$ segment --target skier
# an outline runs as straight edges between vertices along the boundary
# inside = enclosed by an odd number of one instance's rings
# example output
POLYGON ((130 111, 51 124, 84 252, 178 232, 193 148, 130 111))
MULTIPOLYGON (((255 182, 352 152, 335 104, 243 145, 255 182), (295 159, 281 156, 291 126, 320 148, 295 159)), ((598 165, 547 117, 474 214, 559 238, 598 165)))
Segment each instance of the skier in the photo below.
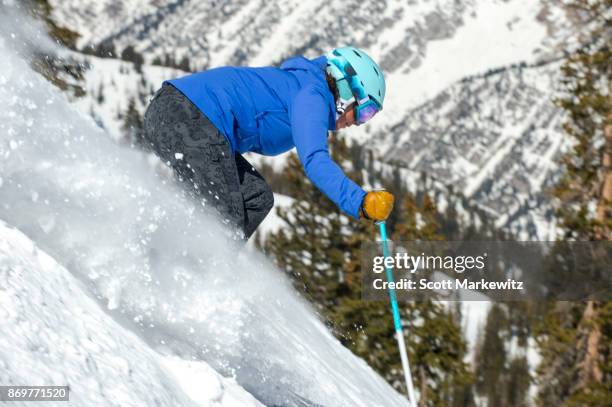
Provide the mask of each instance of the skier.
POLYGON ((335 48, 325 56, 310 60, 300 56, 289 59, 279 67, 221 67, 165 81, 153 97, 144 117, 144 135, 154 152, 165 162, 172 166, 179 179, 190 184, 190 191, 217 209, 226 223, 231 223, 248 239, 273 206, 273 193, 264 179, 241 154, 247 152, 273 156, 295 147, 306 174, 313 183, 346 213, 355 218, 364 217, 378 222, 389 217, 395 197, 387 191, 365 191, 346 176, 329 155, 327 141, 328 132, 367 122, 382 108, 385 95, 385 81, 379 66, 362 50, 352 47, 335 48))

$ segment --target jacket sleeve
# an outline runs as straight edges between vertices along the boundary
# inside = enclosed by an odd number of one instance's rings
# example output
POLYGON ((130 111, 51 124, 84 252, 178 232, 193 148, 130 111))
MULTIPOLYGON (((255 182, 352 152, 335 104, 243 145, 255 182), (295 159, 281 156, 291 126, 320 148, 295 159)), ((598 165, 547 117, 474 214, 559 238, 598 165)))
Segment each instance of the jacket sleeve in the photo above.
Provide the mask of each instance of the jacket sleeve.
POLYGON ((366 192, 354 182, 347 177, 342 170, 330 157, 327 141, 328 129, 328 122, 330 115, 329 106, 327 100, 315 87, 307 86, 297 94, 292 104, 290 116, 293 139, 297 150, 298 156, 304 168, 306 174, 313 184, 346 213, 355 218, 359 218, 359 209, 366 192))

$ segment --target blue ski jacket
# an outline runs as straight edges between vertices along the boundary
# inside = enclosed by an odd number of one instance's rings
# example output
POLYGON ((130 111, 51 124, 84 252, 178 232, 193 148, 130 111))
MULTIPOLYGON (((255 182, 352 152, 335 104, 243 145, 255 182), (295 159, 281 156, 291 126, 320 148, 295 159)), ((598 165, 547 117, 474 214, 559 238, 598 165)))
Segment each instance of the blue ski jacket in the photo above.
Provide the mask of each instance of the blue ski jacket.
POLYGON ((311 60, 301 57, 290 58, 279 67, 220 67, 166 81, 184 94, 225 136, 234 152, 253 152, 265 155, 276 155, 296 147, 299 158, 309 179, 327 196, 345 212, 355 218, 359 218, 359 209, 366 192, 344 174, 341 168, 330 158, 327 141, 328 130, 336 130, 335 101, 325 79, 326 56, 311 60))

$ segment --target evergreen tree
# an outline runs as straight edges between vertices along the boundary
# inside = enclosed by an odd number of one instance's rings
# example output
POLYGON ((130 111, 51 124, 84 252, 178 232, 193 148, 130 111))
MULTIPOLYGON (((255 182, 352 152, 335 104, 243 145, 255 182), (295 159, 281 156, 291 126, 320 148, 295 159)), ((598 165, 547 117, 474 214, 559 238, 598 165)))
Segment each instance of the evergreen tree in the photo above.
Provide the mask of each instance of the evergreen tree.
POLYGON ((443 240, 443 236, 439 233, 440 227, 438 220, 438 212, 435 204, 429 195, 424 195, 420 205, 416 202, 414 197, 410 194, 406 193, 400 207, 400 220, 395 229, 394 240, 410 241, 421 240, 428 241, 443 240))
POLYGON ((185 55, 181 60, 178 65, 178 68, 184 71, 189 72, 191 69, 189 58, 185 55))
POLYGON ((450 240, 458 240, 461 232, 460 228, 459 215, 456 209, 456 197, 454 191, 454 189, 450 186, 448 195, 446 197, 447 202, 447 206, 444 215, 446 222, 443 223, 441 232, 450 240))
POLYGON ((612 87, 612 52, 610 40, 612 22, 610 16, 611 0, 575 0, 571 5, 577 12, 587 13, 586 20, 595 27, 591 34, 591 42, 570 55, 562 67, 562 85, 568 96, 557 101, 559 105, 566 113, 568 118, 563 127, 566 133, 575 144, 562 161, 566 169, 565 175, 555 190, 555 194, 562 203, 559 212, 566 238, 594 240, 611 239, 612 223, 612 87), (589 208, 596 205, 595 213, 589 208))
POLYGON ((504 393, 501 387, 502 378, 507 360, 504 331, 507 325, 506 316, 505 312, 498 304, 494 304, 488 314, 483 338, 481 344, 479 344, 475 362, 476 382, 476 388, 479 394, 486 397, 489 406, 494 406, 501 405, 502 398, 504 393))
POLYGON ((175 56, 167 53, 168 54, 165 54, 163 66, 175 68, 178 68, 178 65, 176 61, 175 56))
MULTIPOLYGON (((372 241, 377 232, 372 222, 349 219, 308 180, 297 157, 291 154, 284 172, 286 193, 296 199, 290 208, 277 210, 286 226, 270 236, 264 244, 265 250, 274 257, 278 266, 288 272, 297 287, 316 307, 342 343, 367 362, 396 388, 406 392, 396 341, 394 328, 388 301, 364 301, 361 297, 361 246, 363 242, 372 241)), ((421 406, 470 405, 471 396, 469 390, 471 375, 463 360, 466 346, 452 311, 438 303, 425 302, 402 304, 404 321, 420 321, 406 327, 407 341, 416 384, 421 391, 421 406)), ((397 217, 397 233, 392 234, 399 239, 436 239, 435 206, 429 197, 424 197, 420 206, 401 187, 397 187, 400 196, 407 196, 397 204, 396 212, 409 215, 397 217)), ((353 180, 362 184, 360 161, 348 163, 349 159, 355 157, 355 149, 349 149, 344 140, 338 137, 333 143, 331 154, 353 180)), ((390 184, 389 180, 380 180, 382 184, 390 184)))
POLYGON ((98 104, 102 105, 104 103, 105 99, 103 83, 101 81, 98 90, 98 94, 96 99, 98 103, 98 104))
POLYGON ((528 361, 525 356, 527 349, 527 343, 521 339, 522 335, 513 323, 512 314, 513 304, 503 305, 494 303, 489 312, 484 331, 478 339, 475 355, 476 389, 479 395, 485 398, 488 406, 513 407, 527 406, 527 398, 532 379, 530 374, 528 361), (516 356, 509 354, 507 348, 510 343, 519 344, 515 349, 516 356))
POLYGON ((136 51, 133 45, 129 45, 122 51, 121 55, 121 59, 128 61, 133 63, 135 69, 138 73, 142 72, 141 68, 144 63, 144 59, 142 55, 136 51))
MULTIPOLYGON (((287 166, 283 172, 286 178, 286 193, 296 199, 291 208, 278 210, 279 217, 285 222, 290 233, 281 230, 266 240, 265 249, 272 254, 280 267, 290 273, 298 286, 313 303, 321 310, 337 305, 337 294, 346 284, 346 278, 343 266, 346 261, 344 253, 350 253, 352 248, 374 235, 374 229, 366 222, 356 222, 338 211, 335 205, 307 180, 296 154, 291 154, 288 159, 287 166)), ((336 140, 331 151, 332 157, 338 162, 345 161, 347 146, 344 140, 336 140)), ((355 181, 360 182, 359 173, 350 174, 355 181)))
POLYGON ((263 159, 258 166, 258 171, 266 181, 274 193, 285 195, 290 195, 291 186, 286 182, 286 178, 284 172, 276 171, 272 165, 263 159))
POLYGON ((124 115, 122 127, 126 140, 131 144, 136 145, 142 148, 146 148, 146 143, 144 143, 143 130, 143 120, 142 116, 136 107, 136 103, 134 98, 130 98, 127 110, 124 115))
MULTIPOLYGON (((591 29, 590 41, 567 58, 562 68, 563 83, 567 96, 557 102, 567 115, 564 130, 574 143, 573 148, 562 160, 567 172, 554 192, 561 204, 559 214, 564 232, 563 238, 582 240, 612 240, 612 59, 610 39, 610 11, 612 4, 611 0, 573 0, 569 6, 580 15, 591 29)), ((612 387, 612 368, 610 355, 612 347, 612 322, 611 303, 588 301, 583 303, 575 302, 551 303, 537 327, 537 339, 543 359, 537 371, 540 384, 538 403, 543 406, 608 406, 612 387)))
POLYGON ((467 365, 463 360, 467 350, 466 344, 462 337, 460 326, 456 323, 453 313, 442 304, 431 301, 411 303, 403 308, 408 320, 415 321, 407 330, 407 345, 410 350, 410 356, 416 372, 415 383, 420 393, 419 406, 450 406, 454 405, 469 406, 473 404, 470 387, 473 380, 472 375, 467 365))
POLYGON ((528 407, 527 397, 529 389, 531 385, 532 378, 529 372, 529 364, 527 358, 524 356, 519 356, 512 359, 507 369, 507 405, 513 407, 528 407))
POLYGON ((96 56, 103 58, 117 58, 117 53, 115 49, 114 43, 109 41, 99 43, 96 47, 92 47, 92 53, 96 56))

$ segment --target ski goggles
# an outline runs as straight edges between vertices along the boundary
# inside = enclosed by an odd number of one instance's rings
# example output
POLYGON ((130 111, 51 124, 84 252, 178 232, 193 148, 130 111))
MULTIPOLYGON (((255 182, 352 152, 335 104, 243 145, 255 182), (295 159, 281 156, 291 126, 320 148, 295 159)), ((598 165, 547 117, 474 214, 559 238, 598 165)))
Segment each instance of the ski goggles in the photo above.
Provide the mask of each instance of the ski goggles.
POLYGON ((357 107, 355 109, 355 119, 358 124, 363 124, 370 120, 373 117, 381 110, 382 110, 376 101, 368 97, 365 101, 362 100, 358 101, 357 107))
MULTIPOLYGON (((377 114, 383 108, 374 99, 369 96, 351 64, 339 53, 333 52, 332 62, 342 76, 336 80, 340 88, 340 81, 345 80, 347 83, 348 90, 357 104, 355 111, 355 119, 358 124, 364 124, 377 114)), ((339 89, 342 97, 344 89, 339 89)))
POLYGON ((364 124, 377 114, 382 108, 376 101, 367 94, 359 78, 352 67, 347 60, 345 67, 345 72, 348 74, 345 78, 347 79, 350 88, 357 103, 355 110, 355 118, 358 124, 364 124))

